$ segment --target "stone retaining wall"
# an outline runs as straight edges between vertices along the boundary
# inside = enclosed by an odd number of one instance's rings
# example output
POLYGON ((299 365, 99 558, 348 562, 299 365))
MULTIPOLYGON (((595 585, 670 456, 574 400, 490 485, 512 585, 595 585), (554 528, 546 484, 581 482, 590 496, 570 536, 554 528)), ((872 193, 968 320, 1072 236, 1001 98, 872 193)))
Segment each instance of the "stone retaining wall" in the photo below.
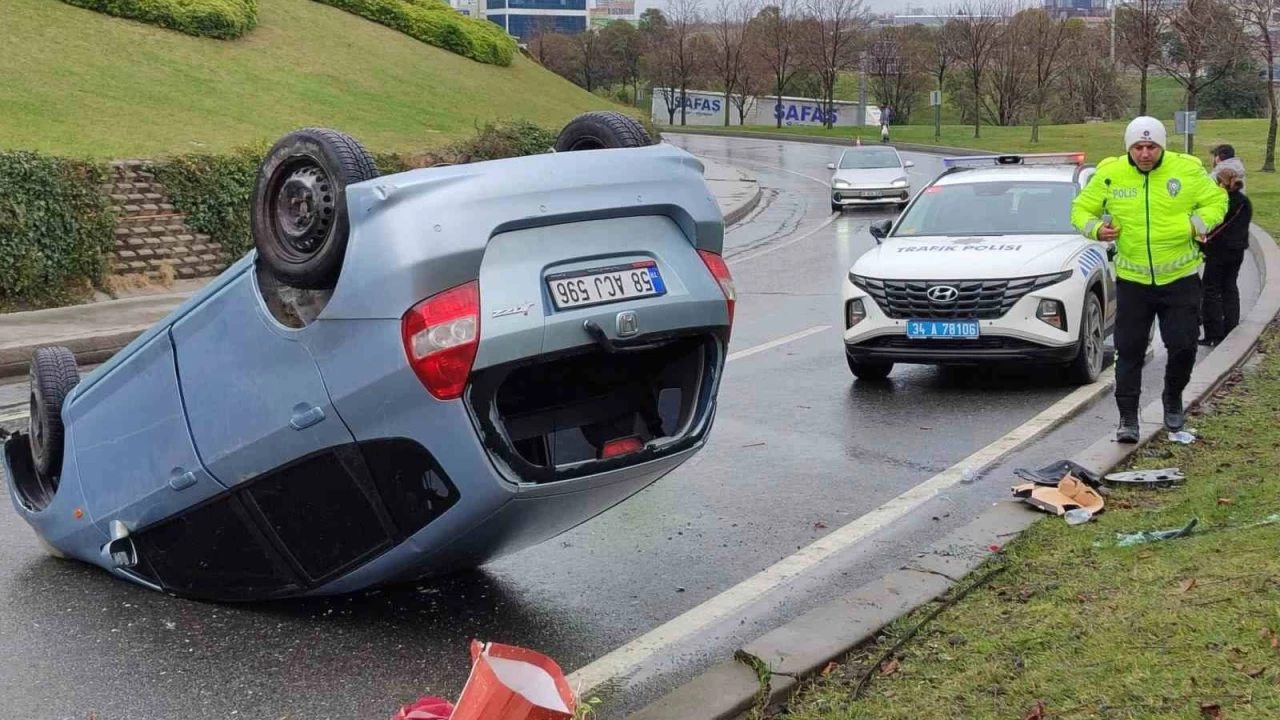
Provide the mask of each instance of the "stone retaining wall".
POLYGON ((108 255, 108 268, 113 275, 144 275, 151 279, 161 279, 166 273, 172 278, 214 277, 226 267, 221 258, 221 247, 202 234, 196 233, 186 226, 184 215, 177 211, 145 161, 128 160, 111 162, 111 182, 101 188, 109 196, 117 216, 114 248, 108 255))

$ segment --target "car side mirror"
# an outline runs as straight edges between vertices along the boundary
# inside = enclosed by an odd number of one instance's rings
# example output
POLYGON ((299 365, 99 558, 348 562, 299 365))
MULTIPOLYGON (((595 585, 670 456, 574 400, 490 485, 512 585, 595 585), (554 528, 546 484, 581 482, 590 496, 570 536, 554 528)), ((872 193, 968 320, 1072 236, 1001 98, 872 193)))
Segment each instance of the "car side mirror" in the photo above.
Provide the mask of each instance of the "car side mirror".
POLYGON ((137 565, 138 557, 136 546, 129 534, 127 526, 119 520, 113 520, 110 525, 111 540, 105 547, 105 553, 114 568, 130 568, 137 565))
POLYGON ((869 227, 870 233, 878 242, 886 238, 892 225, 892 220, 888 219, 884 219, 872 223, 869 227))
POLYGON ((915 166, 915 162, 908 160, 904 162, 904 167, 907 168, 911 168, 915 166))
POLYGON ((836 170, 836 164, 834 163, 828 163, 827 165, 827 169, 832 170, 836 170))

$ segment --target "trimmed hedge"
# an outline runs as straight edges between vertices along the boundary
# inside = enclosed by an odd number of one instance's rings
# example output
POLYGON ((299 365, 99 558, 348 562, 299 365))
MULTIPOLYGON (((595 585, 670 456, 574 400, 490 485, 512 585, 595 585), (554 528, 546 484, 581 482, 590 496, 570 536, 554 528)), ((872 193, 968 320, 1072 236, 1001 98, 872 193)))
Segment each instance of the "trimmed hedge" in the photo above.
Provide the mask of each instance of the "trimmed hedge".
POLYGON ((447 50, 479 62, 502 66, 510 66, 518 45, 516 41, 495 23, 462 15, 441 0, 315 0, 365 18, 401 32, 430 45, 447 50))
POLYGON ((100 284, 105 267, 105 255, 114 243, 114 218, 107 198, 99 188, 108 181, 107 165, 47 156, 28 151, 0 151, 0 305, 8 309, 66 304, 82 299, 93 287, 100 284))
POLYGON ((258 0, 62 0, 68 4, 118 17, 135 20, 195 36, 222 39, 236 39, 257 27, 258 0))

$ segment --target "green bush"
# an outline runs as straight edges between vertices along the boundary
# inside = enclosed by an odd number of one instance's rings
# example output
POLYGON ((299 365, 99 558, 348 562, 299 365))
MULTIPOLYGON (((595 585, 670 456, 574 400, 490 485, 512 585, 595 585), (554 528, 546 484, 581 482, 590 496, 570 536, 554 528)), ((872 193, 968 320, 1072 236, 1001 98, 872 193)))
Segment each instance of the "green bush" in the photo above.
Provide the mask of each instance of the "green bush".
POLYGON ((481 161, 538 154, 548 152, 555 144, 559 132, 543 128, 531 122, 522 120, 503 120, 496 122, 488 122, 482 127, 478 127, 475 136, 453 144, 450 149, 458 155, 473 161, 481 161))
POLYGON ((164 186, 176 209, 186 215, 186 224, 194 231, 208 235, 212 241, 221 244, 224 261, 230 264, 237 260, 252 248, 249 208, 257 170, 269 147, 264 145, 239 148, 227 154, 187 154, 159 161, 152 165, 156 180, 164 186))
POLYGON ((440 0, 315 0, 322 3, 338 8, 399 31, 423 42, 483 63, 504 66, 511 65, 517 45, 516 41, 495 23, 462 15, 440 0))
POLYGON ((257 0, 62 0, 68 4, 118 17, 131 19, 196 36, 223 39, 234 39, 240 37, 257 26, 257 0))
POLYGON ((42 155, 27 151, 0 151, 0 307, 38 307, 68 303, 80 299, 91 287, 100 283, 105 266, 105 253, 112 248, 114 219, 107 197, 99 190, 107 181, 107 167, 103 165, 42 155))

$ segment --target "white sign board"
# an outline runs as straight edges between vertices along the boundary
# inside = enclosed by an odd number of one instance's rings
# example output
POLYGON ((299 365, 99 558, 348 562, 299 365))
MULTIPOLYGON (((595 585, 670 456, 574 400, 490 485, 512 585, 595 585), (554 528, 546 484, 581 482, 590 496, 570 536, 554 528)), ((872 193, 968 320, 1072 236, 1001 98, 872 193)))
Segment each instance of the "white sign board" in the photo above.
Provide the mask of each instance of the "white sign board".
MULTIPOLYGON (((744 123, 740 122, 736 101, 727 101, 722 93, 689 90, 683 99, 685 123, 689 125, 724 125, 727 110, 730 125, 747 125, 776 126, 780 119, 782 126, 823 126, 827 120, 824 102, 815 99, 784 96, 780 99, 769 96, 748 97, 744 123)), ((675 108, 674 125, 681 125, 681 116, 679 91, 654 88, 652 94, 651 118, 656 125, 671 125, 669 110, 675 108)), ((850 127, 857 125, 858 103, 836 100, 830 114, 834 126, 850 127)), ((878 107, 867 105, 865 125, 878 126, 880 113, 878 107)))
POLYGON ((942 105, 942 101, 941 96, 942 94, 940 90, 935 90, 930 92, 930 106, 938 106, 942 105))

